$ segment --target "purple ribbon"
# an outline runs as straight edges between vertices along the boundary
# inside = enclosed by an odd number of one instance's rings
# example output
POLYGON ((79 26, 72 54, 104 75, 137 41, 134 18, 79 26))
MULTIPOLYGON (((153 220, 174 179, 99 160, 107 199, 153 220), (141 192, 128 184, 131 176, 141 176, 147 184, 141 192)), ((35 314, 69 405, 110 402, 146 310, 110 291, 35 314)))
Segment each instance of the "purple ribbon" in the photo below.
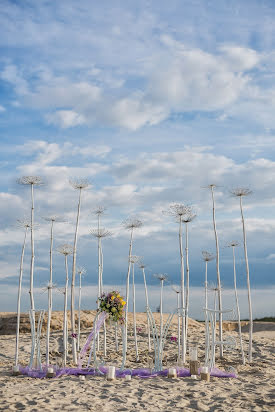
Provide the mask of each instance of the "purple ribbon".
MULTIPOLYGON (((53 367, 55 372, 55 376, 59 377, 67 375, 71 375, 75 376, 82 375, 89 375, 96 376, 100 374, 100 373, 106 375, 109 367, 100 367, 99 371, 94 368, 90 368, 82 369, 81 367, 75 368, 61 368, 53 367)), ((132 375, 133 377, 146 378, 153 378, 159 376, 168 376, 168 369, 156 372, 152 371, 147 368, 140 368, 136 369, 126 369, 122 370, 118 369, 116 371, 116 378, 123 378, 127 375, 132 375)), ((47 367, 45 366, 40 370, 31 369, 27 366, 28 367, 20 367, 20 372, 24 375, 35 378, 38 378, 42 379, 46 377, 47 373, 47 367)), ((223 371, 216 368, 212 368, 210 375, 214 377, 225 378, 237 378, 237 375, 235 373, 223 371)), ((189 369, 181 367, 177 368, 177 377, 189 377, 190 373, 189 369)))
POLYGON ((91 343, 94 339, 101 327, 104 322, 108 316, 108 313, 104 312, 101 312, 98 317, 96 325, 96 328, 93 327, 93 328, 87 339, 85 344, 82 349, 79 356, 78 365, 79 368, 82 368, 84 357, 91 343), (94 333, 95 331, 95 335, 94 337, 94 333))

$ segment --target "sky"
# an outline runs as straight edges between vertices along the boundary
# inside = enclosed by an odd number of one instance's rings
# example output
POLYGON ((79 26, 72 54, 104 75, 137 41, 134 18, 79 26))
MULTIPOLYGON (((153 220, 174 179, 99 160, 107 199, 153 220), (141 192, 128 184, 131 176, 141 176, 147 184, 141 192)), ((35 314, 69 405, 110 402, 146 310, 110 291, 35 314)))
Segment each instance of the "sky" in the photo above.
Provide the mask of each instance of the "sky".
MULTIPOLYGON (((96 225, 96 217, 92 212, 99 204, 108 208, 101 223, 112 232, 112 237, 103 240, 104 264, 103 280, 107 290, 113 286, 124 289, 128 263, 129 233, 121 223, 133 215, 143 221, 143 227, 135 231, 133 253, 143 258, 151 291, 153 309, 158 303, 158 283, 152 274, 167 273, 169 280, 166 287, 167 302, 166 310, 171 310, 174 301, 171 284, 180 282, 180 269, 177 222, 163 213, 172 202, 192 204, 197 217, 189 226, 189 241, 191 300, 194 316, 200 318, 204 279, 204 263, 201 257, 202 249, 215 254, 215 242, 212 222, 211 193, 205 186, 215 183, 217 229, 220 243, 221 279, 225 296, 231 296, 233 287, 232 250, 225 246, 234 239, 241 244, 236 250, 238 285, 243 297, 243 316, 248 315, 245 300, 246 276, 242 240, 242 230, 238 200, 229 193, 235 187, 247 187, 254 192, 244 199, 251 286, 255 295, 255 316, 275 314, 274 180, 275 172, 275 74, 274 70, 275 56, 275 3, 271 0, 226 0, 116 1, 60 0, 56 2, 28 0, 23 2, 2 0, 0 11, 0 209, 0 259, 1 311, 15 310, 21 248, 24 234, 16 222, 30 217, 30 189, 15 182, 24 175, 42 176, 45 185, 35 188, 35 220, 39 225, 35 230, 35 286, 37 306, 46 299, 43 290, 49 279, 50 225, 44 218, 55 214, 67 221, 55 225, 54 250, 54 283, 62 289, 65 278, 63 256, 57 253, 58 246, 73 242, 78 196, 68 181, 77 178, 87 179, 91 185, 83 192, 80 219, 77 265, 86 267, 84 307, 95 307, 97 275, 97 245, 90 232, 96 225)), ((28 310, 30 240, 28 236, 26 250, 23 283, 23 309, 28 310)), ((144 309, 141 273, 137 267, 136 280, 139 289, 138 310, 144 309)), ((214 285, 216 281, 215 261, 209 264, 209 281, 214 285)), ((57 292, 53 308, 62 309, 62 296, 57 292)))

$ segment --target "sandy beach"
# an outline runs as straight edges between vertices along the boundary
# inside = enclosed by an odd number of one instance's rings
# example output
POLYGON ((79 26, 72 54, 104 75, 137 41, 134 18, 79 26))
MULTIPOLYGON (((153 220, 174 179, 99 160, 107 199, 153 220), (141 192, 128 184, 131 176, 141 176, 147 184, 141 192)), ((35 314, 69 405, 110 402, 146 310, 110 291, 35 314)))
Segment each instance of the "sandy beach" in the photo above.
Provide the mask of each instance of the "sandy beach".
MULTIPOLYGON (((14 327, 14 314, 4 313, 0 315, 0 380, 1 392, 0 411, 16 411, 20 410, 33 411, 111 411, 217 411, 275 411, 275 323, 255 323, 253 364, 242 366, 239 349, 225 351, 223 360, 217 359, 217 367, 223 370, 234 367, 238 375, 238 379, 212 378, 210 383, 184 378, 169 379, 165 376, 147 379, 135 378, 128 382, 123 379, 108 382, 102 377, 88 376, 83 383, 75 376, 65 376, 53 379, 35 379, 20 375, 16 377, 11 375, 11 368, 13 364, 15 342, 14 327)), ((147 353, 146 314, 140 312, 137 316, 140 362, 135 362, 133 339, 130 332, 129 341, 129 350, 126 366, 130 368, 148 367, 152 354, 147 353)), ((59 329, 62 322, 62 312, 54 312, 53 317, 53 330, 51 338, 51 356, 52 364, 61 364, 62 334, 59 329)), ((22 330, 20 337, 20 365, 27 365, 30 351, 30 335, 28 331, 27 316, 23 315, 22 330)), ((177 343, 171 341, 170 337, 176 335, 176 319, 174 319, 167 341, 165 353, 164 366, 175 366, 177 355, 177 343)), ((199 341, 199 358, 203 363, 204 349, 204 324, 190 320, 190 341, 199 341)), ((108 352, 105 361, 108 365, 121 365, 121 352, 115 353, 113 329, 110 325, 107 336, 108 352)), ((95 312, 83 311, 83 330, 80 344, 83 345, 90 331, 89 325, 95 312)), ((244 323, 244 342, 247 349, 248 339, 247 328, 244 323)), ((225 331, 225 335, 233 336, 238 340, 236 331, 225 331)), ((45 350, 45 336, 43 335, 41 345, 43 354, 45 350)), ((225 325, 225 329, 233 329, 234 325, 225 325)), ((132 318, 130 314, 130 331, 132 318)))

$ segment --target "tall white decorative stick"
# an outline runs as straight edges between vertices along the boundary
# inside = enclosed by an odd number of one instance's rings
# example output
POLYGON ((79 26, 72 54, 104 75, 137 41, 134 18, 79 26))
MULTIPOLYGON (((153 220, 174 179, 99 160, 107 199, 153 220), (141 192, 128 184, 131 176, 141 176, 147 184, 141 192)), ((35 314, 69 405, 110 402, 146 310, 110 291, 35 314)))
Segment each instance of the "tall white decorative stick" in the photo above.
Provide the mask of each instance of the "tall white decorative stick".
MULTIPOLYGON (((31 220, 30 224, 31 224, 30 228, 31 236, 31 252, 30 275, 30 288, 29 292, 30 296, 30 308, 31 306, 30 317, 31 315, 34 326, 33 332, 34 334, 32 341, 34 345, 36 345, 36 341, 35 334, 36 336, 35 325, 35 309, 33 289, 34 265, 34 261, 35 257, 34 252, 34 186, 39 186, 43 184, 41 177, 35 176, 23 176, 22 178, 18 179, 17 183, 24 185, 29 185, 31 189, 31 220)), ((30 368, 32 365, 32 358, 30 361, 30 368)), ((36 351, 35 347, 33 349, 34 353, 36 351)))
POLYGON ((50 238, 50 274, 48 292, 48 319, 47 323, 46 344, 46 365, 49 366, 49 349, 50 329, 51 321, 52 305, 53 299, 52 301, 52 296, 53 274, 53 241, 54 223, 57 222, 64 222, 64 220, 58 216, 56 215, 51 215, 53 216, 43 218, 47 221, 51 223, 50 238))
MULTIPOLYGON (((91 235, 96 238, 98 239, 98 309, 99 307, 99 299, 101 296, 103 292, 103 256, 102 239, 105 238, 112 236, 112 232, 109 231, 104 228, 101 228, 100 223, 100 218, 106 209, 104 207, 100 206, 94 210, 94 215, 95 213, 98 217, 98 225, 97 229, 94 229, 90 230, 91 235)), ((104 331, 104 342, 103 346, 104 356, 106 356, 106 349, 107 351, 106 342, 106 325, 105 320, 103 325, 104 331)), ((99 339, 100 335, 98 332, 97 337, 97 347, 99 351, 99 339)))
POLYGON ((75 336, 75 286, 76 266, 77 244, 78 236, 79 220, 80 216, 81 198, 82 190, 83 190, 89 187, 89 183, 85 180, 80 179, 78 180, 70 181, 71 186, 79 191, 79 196, 76 223, 74 240, 73 253, 72 273, 71 286, 71 322, 72 344, 72 351, 73 361, 76 365, 77 361, 76 340, 72 337, 75 336))
POLYGON ((245 364, 245 358, 243 346, 242 336, 241 325, 240 314, 239 303, 237 287, 236 272, 235 253, 235 247, 239 246, 239 242, 233 241, 228 244, 228 247, 232 247, 233 261, 233 268, 234 284, 235 298, 237 314, 238 322, 238 328, 240 344, 241 353, 242 359, 242 363, 245 364))
MULTIPOLYGON (((219 311, 219 339, 222 343, 223 328, 222 330, 222 305, 221 284, 220 276, 219 255, 219 243, 217 231, 216 226, 215 207, 215 203, 214 190, 217 186, 215 184, 211 184, 207 186, 210 189, 212 198, 212 208, 213 226, 215 238, 216 250, 216 261, 217 281, 217 285, 219 289, 218 293, 219 311)), ((223 355, 223 347, 224 346, 220 345, 220 357, 224 356, 223 355)))
POLYGON ((27 221, 22 221, 18 220, 18 224, 23 227, 25 228, 24 239, 22 249, 20 264, 19 279, 18 291, 17 304, 17 318, 16 335, 16 339, 15 360, 15 365, 16 367, 18 365, 19 347, 20 322, 21 299, 22 280, 23 274, 23 266, 25 249, 27 232, 30 227, 30 223, 27 221))
POLYGON ((65 273, 66 277, 65 280, 64 297, 64 301, 63 322, 63 364, 65 368, 66 366, 67 359, 68 343, 68 331, 67 312, 67 308, 68 286, 69 282, 68 267, 68 255, 72 254, 73 250, 71 246, 67 244, 64 244, 57 249, 59 253, 64 255, 65 261, 65 273))
POLYGON ((168 278, 166 274, 157 274, 153 275, 160 281, 160 341, 164 340, 163 339, 163 288, 164 280, 165 282, 168 278))
POLYGON ((181 310, 182 314, 181 323, 181 342, 182 346, 181 351, 182 362, 185 363, 186 353, 186 338, 185 334, 186 330, 185 325, 185 318, 186 314, 185 307, 185 289, 184 284, 185 286, 184 273, 184 257, 183 253, 182 234, 182 225, 184 216, 188 215, 191 211, 190 207, 183 204, 171 204, 167 210, 162 213, 172 216, 176 218, 176 220, 179 224, 179 231, 178 235, 179 239, 180 263, 181 273, 181 310))
POLYGON ((176 285, 173 285, 172 288, 176 293, 177 297, 177 312, 178 330, 178 337, 177 335, 178 343, 178 367, 180 364, 181 353, 180 332, 180 319, 181 315, 180 306, 180 287, 176 285))
POLYGON ((140 267, 142 270, 144 283, 145 293, 146 306, 147 320, 147 325, 148 343, 148 350, 150 353, 151 349, 151 341, 150 326, 149 313, 148 315, 149 302, 147 285, 145 272, 145 268, 146 266, 142 263, 141 262, 140 267))
POLYGON ((78 305, 78 326, 77 345, 77 351, 81 350, 80 349, 80 342, 81 324, 81 302, 82 292, 82 282, 81 284, 82 277, 86 272, 86 271, 83 267, 77 269, 77 272, 79 276, 79 286, 78 305))
POLYGON ((133 237, 134 229, 140 228, 143 224, 142 221, 135 218, 129 218, 122 223, 125 228, 125 229, 130 230, 131 235, 130 236, 129 252, 128 259, 128 268, 126 282, 126 293, 125 300, 126 298, 125 317, 125 324, 124 322, 125 334, 124 336, 125 342, 124 342, 126 350, 127 353, 127 341, 128 321, 128 317, 129 295, 129 283, 130 279, 131 263, 130 259, 131 260, 133 244, 133 237))
POLYGON ((183 218, 183 222, 185 223, 186 235, 185 249, 186 255, 185 253, 186 263, 186 284, 185 305, 185 319, 186 317, 185 324, 185 332, 186 344, 187 346, 188 338, 188 327, 189 307, 189 288, 190 278, 189 257, 189 247, 188 224, 194 220, 196 216, 196 215, 191 212, 191 209, 183 218))
POLYGON ((205 313, 205 327, 206 344, 205 346, 206 348, 205 361, 207 365, 209 361, 209 329, 208 308, 208 262, 209 262, 215 259, 215 256, 210 253, 206 251, 202 251, 202 255, 203 259, 205 262, 205 283, 204 281, 205 287, 205 301, 204 305, 205 313))
POLYGON ((251 194, 252 194, 252 190, 245 188, 236 188, 231 191, 232 194, 240 199, 240 209, 242 222, 243 236, 244 253, 246 266, 247 282, 248 297, 249 313, 249 342, 248 361, 252 363, 252 349, 253 329, 253 323, 252 304, 251 299, 250 280, 249 265, 248 261, 247 246, 246 234, 244 217, 242 203, 242 198, 251 194))
POLYGON ((135 345, 136 359, 137 363, 139 360, 138 344, 137 339, 136 317, 136 313, 135 290, 135 279, 134 264, 138 262, 140 258, 137 256, 131 256, 132 272, 132 289, 133 309, 133 318, 134 338, 135 345))

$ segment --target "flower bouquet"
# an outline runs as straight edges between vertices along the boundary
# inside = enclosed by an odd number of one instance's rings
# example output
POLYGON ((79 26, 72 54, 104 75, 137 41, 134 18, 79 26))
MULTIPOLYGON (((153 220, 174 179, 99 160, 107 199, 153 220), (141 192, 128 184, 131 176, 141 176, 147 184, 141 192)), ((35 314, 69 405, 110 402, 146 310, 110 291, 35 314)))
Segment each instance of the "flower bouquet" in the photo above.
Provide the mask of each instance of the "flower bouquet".
POLYGON ((123 313, 124 307, 126 303, 122 297, 120 295, 118 291, 113 291, 107 294, 103 293, 99 299, 98 299, 100 303, 99 305, 99 309, 97 309, 101 312, 105 312, 109 314, 109 319, 115 322, 119 322, 121 324, 125 323, 124 322, 124 318, 123 313))

